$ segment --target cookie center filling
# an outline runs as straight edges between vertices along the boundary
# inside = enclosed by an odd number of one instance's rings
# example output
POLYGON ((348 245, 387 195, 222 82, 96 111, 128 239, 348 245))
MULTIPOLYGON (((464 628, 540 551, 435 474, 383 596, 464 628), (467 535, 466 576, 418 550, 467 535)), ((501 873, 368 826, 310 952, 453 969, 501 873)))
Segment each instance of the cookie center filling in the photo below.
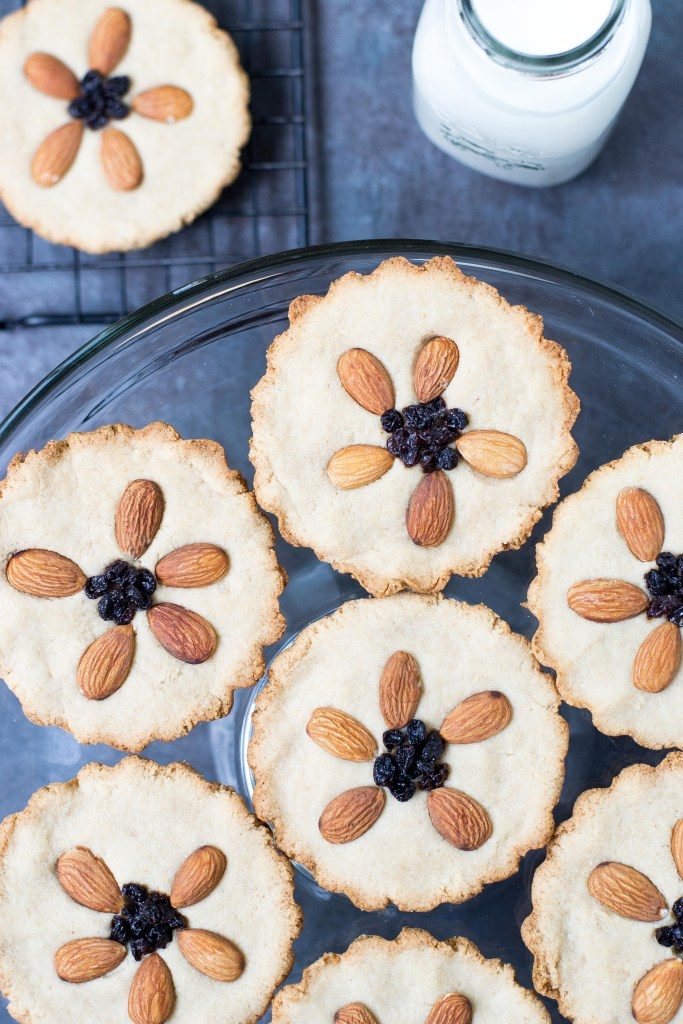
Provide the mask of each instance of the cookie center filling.
POLYGON ((374 759, 373 778, 376 786, 387 787, 394 798, 402 802, 410 800, 415 793, 418 786, 425 791, 431 791, 443 786, 449 773, 448 765, 438 763, 445 746, 444 740, 436 730, 428 731, 424 721, 414 719, 403 728, 389 730, 383 734, 383 741, 386 751, 374 759))
POLYGON ((382 428, 390 435, 385 446, 393 456, 400 459, 407 468, 419 464, 425 473, 454 469, 460 459, 457 452, 452 446, 469 423, 468 415, 459 408, 448 409, 443 397, 438 397, 429 402, 409 405, 402 410, 390 409, 381 416, 382 428))
POLYGON ((120 888, 125 903, 120 913, 112 918, 109 938, 124 945, 129 944, 133 958, 138 961, 148 954, 164 948, 172 941, 174 930, 187 927, 187 921, 171 904, 169 896, 161 892, 148 890, 146 886, 135 883, 127 883, 120 888))
POLYGON ((122 559, 118 559, 110 563, 101 574, 90 577, 85 581, 84 592, 89 599, 98 600, 98 613, 104 620, 113 621, 118 625, 125 625, 131 622, 138 610, 146 610, 151 607, 153 594, 157 585, 155 575, 148 570, 140 568, 122 559))
POLYGON ((675 555, 669 552, 662 552, 656 559, 657 568, 645 573, 645 583, 651 597, 647 612, 648 618, 666 618, 675 625, 683 626, 683 554, 675 555))
POLYGON ((68 113, 75 119, 83 120, 90 129, 98 130, 106 126, 110 120, 126 118, 130 112, 130 106, 121 99, 130 89, 130 77, 122 75, 109 77, 103 76, 100 72, 90 69, 80 81, 81 94, 69 104, 68 113))

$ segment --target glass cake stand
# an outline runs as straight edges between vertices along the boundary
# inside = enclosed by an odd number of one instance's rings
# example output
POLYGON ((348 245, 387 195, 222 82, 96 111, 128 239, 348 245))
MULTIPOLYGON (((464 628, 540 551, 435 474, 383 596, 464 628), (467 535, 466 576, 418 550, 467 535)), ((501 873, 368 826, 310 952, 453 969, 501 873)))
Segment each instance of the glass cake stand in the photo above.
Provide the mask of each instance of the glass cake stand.
MULTIPOLYGON (((324 292, 332 280, 352 269, 366 274, 387 257, 400 254, 418 262, 443 254, 454 256, 463 270, 495 285, 510 301, 522 303, 545 318, 546 336, 566 346, 574 366, 571 381, 583 404, 575 432, 582 454, 576 467, 562 483, 563 494, 576 490, 590 470, 622 453, 631 444, 653 438, 667 438, 683 429, 683 329, 638 301, 560 269, 499 252, 433 242, 379 241, 319 247, 260 259, 174 291, 109 328, 58 367, 0 425, 0 461, 3 471, 14 453, 38 447, 73 430, 87 430, 119 420, 139 427, 156 418, 169 421, 186 437, 213 437, 225 446, 229 462, 249 479, 250 390, 264 372, 266 349, 275 335, 286 327, 288 303, 299 294, 324 292)), ((460 934, 472 938, 487 956, 499 956, 513 965, 521 982, 530 987, 530 957, 521 941, 518 927, 528 912, 530 880, 543 852, 535 850, 524 858, 518 873, 460 906, 444 905, 430 913, 363 913, 344 896, 323 892, 303 870, 297 872, 297 897, 305 912, 305 928, 296 945, 297 959, 290 980, 298 980, 303 968, 327 951, 341 952, 363 932, 393 937, 407 924, 426 928, 440 939, 460 934)), ((62 730, 31 725, 4 684, 0 688, 0 817, 22 808, 33 791, 47 783, 69 779, 88 761, 116 762, 123 755, 107 746, 81 747, 62 730)), ((238 692, 229 718, 200 726, 175 743, 153 743, 145 753, 158 762, 187 760, 207 777, 233 785, 249 799, 252 784, 245 758, 255 689, 238 692)), ((267 654, 272 658, 303 626, 364 592, 350 577, 338 575, 306 549, 296 549, 278 539, 278 555, 290 578, 282 602, 288 628, 284 639, 267 654)), ((627 738, 605 738, 593 728, 589 713, 563 708, 572 729, 566 781, 557 812, 558 821, 567 817, 578 794, 587 787, 606 785, 628 762, 660 760, 663 754, 646 751, 627 738)), ((480 580, 453 579, 445 593, 473 602, 484 601, 520 632, 530 637, 534 621, 522 605, 534 568, 534 544, 549 527, 547 513, 521 551, 501 553, 480 580)), ((0 1005, 0 1022, 12 1020, 0 1005)), ((554 1021, 562 1020, 553 1004, 554 1021)))

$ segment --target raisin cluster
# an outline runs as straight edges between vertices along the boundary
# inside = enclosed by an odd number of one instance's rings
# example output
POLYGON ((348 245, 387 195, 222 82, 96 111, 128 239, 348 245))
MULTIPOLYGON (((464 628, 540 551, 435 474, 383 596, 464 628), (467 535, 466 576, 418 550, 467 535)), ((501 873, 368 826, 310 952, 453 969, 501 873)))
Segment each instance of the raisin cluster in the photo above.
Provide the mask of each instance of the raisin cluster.
POLYGON ((157 586, 154 574, 147 570, 139 568, 123 560, 119 559, 109 564, 102 574, 90 577, 86 580, 84 591, 89 599, 98 599, 98 611, 101 618, 114 622, 118 625, 125 625, 131 622, 137 610, 146 610, 152 605, 152 596, 157 586))
POLYGON ((186 919, 172 906, 169 898, 166 894, 156 891, 148 891, 146 886, 135 883, 128 883, 120 889, 125 902, 120 914, 113 917, 111 924, 110 939, 124 945, 129 942, 131 953, 137 962, 144 956, 164 948, 172 941, 174 930, 187 927, 186 919))
POLYGON ((419 403, 405 407, 402 411, 390 409, 381 416, 382 427, 390 436, 385 444, 389 452, 409 467, 419 464, 425 473, 441 470, 451 470, 458 464, 458 452, 451 446, 467 426, 469 421, 467 416, 460 408, 447 409, 445 401, 441 396, 427 403, 419 403))
POLYGON ((675 954, 683 955, 683 898, 680 898, 673 904, 672 911, 676 923, 674 925, 661 927, 656 930, 655 935, 658 942, 663 946, 667 948, 672 948, 675 954))
POLYGON ((447 765, 437 763, 444 750, 444 741, 437 731, 428 731, 423 721, 415 719, 402 729, 393 729, 384 733, 383 742, 387 752, 381 754, 374 760, 373 775, 376 786, 386 787, 397 800, 404 802, 412 798, 418 785, 422 790, 429 791, 442 787, 450 771, 447 765))
POLYGON ((657 568, 645 573, 645 582, 651 598, 647 613, 648 618, 655 618, 664 617, 677 626, 683 626, 683 555, 674 555, 668 552, 662 552, 656 559, 657 568))
POLYGON ((83 120, 88 127, 95 130, 105 127, 111 119, 122 119, 127 117, 130 112, 130 106, 121 99, 130 89, 130 80, 128 76, 115 76, 107 78, 95 70, 89 70, 80 82, 81 94, 69 104, 68 111, 72 118, 83 120))

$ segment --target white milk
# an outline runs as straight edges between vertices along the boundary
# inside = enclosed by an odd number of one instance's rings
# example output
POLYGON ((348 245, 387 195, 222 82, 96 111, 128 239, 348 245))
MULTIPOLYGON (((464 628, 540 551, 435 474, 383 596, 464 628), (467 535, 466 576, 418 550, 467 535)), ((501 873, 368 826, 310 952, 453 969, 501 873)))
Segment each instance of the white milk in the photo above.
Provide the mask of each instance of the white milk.
POLYGON ((650 0, 426 0, 415 38, 413 54, 414 96, 417 119, 428 137, 450 155, 484 173, 520 184, 546 186, 567 181, 585 169, 601 150, 639 71, 649 36, 651 17, 650 0))

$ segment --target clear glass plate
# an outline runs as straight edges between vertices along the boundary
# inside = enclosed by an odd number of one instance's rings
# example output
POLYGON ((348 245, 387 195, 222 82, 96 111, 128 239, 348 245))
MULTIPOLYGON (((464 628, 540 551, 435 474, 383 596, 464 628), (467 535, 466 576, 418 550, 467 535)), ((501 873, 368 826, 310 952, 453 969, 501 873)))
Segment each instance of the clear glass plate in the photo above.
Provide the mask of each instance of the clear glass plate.
MULTIPOLYGON (((288 302, 301 293, 323 293, 331 281, 347 271, 369 272, 383 259, 400 253, 420 263, 436 254, 451 254, 465 271, 494 284, 505 297, 543 315, 548 336, 568 348, 574 367, 571 381, 583 404, 575 432, 582 453, 577 466, 563 482, 563 494, 575 490, 594 467, 621 454, 630 444, 653 438, 667 438, 683 428, 683 330, 636 301, 565 271, 502 253, 429 242, 377 241, 315 248, 255 261, 178 290, 119 322, 71 357, 25 399, 0 426, 0 462, 3 469, 15 452, 40 447, 50 439, 118 420, 140 426, 154 419, 167 420, 186 436, 215 438, 225 446, 230 464, 252 480, 247 454, 250 432, 249 393, 265 368, 265 352, 274 335, 286 327, 288 302)), ((302 870, 297 875, 297 895, 306 917, 291 981, 325 951, 343 951, 357 935, 367 932, 392 937, 406 924, 427 927, 438 939, 460 934, 472 938, 487 956, 500 956, 513 965, 521 982, 530 987, 530 958, 520 939, 519 926, 529 909, 529 882, 543 852, 526 855, 516 876, 486 888, 480 896, 460 906, 445 905, 428 914, 399 913, 395 908, 372 914, 360 912, 345 897, 324 892, 302 870)), ((60 729, 36 727, 26 720, 14 695, 0 687, 0 817, 22 808, 33 791, 47 783, 69 779, 88 761, 115 762, 123 755, 105 746, 81 747, 60 729)), ((186 759, 207 777, 233 785, 248 798, 252 785, 244 758, 254 691, 239 691, 229 718, 199 727, 174 744, 153 743, 145 753, 160 762, 186 759)), ((644 750, 628 739, 601 737, 585 712, 563 709, 572 729, 566 783, 557 812, 558 820, 567 817, 578 794, 589 786, 605 786, 625 764, 641 760, 655 763, 663 755, 644 750)), ((304 625, 363 592, 356 583, 319 562, 307 549, 294 549, 280 540, 277 553, 291 580, 281 602, 289 625, 284 640, 268 654, 273 657, 304 625)), ((445 592, 473 602, 484 601, 527 637, 533 632, 533 619, 521 605, 534 568, 533 544, 549 527, 547 514, 522 550, 499 555, 481 580, 453 579, 445 592)), ((12 1019, 0 1008, 2 1022, 12 1019)))

